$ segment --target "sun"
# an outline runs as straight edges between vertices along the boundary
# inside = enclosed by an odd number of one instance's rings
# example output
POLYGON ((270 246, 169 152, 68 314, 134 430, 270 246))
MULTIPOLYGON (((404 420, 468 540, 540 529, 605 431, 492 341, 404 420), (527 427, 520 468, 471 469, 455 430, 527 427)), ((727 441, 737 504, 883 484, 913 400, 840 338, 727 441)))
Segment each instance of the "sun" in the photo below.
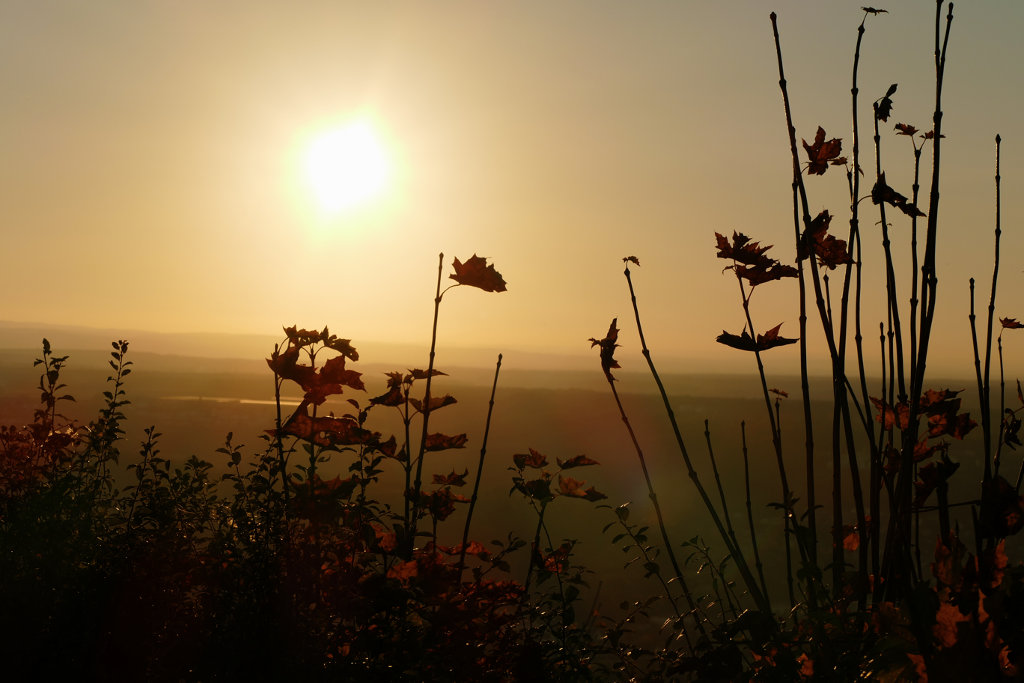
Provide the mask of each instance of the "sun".
POLYGON ((390 169, 388 155, 371 126, 366 121, 357 121, 346 126, 328 131, 315 138, 310 144, 305 159, 306 175, 320 206, 329 213, 338 213, 366 203, 382 194, 388 184, 390 169))

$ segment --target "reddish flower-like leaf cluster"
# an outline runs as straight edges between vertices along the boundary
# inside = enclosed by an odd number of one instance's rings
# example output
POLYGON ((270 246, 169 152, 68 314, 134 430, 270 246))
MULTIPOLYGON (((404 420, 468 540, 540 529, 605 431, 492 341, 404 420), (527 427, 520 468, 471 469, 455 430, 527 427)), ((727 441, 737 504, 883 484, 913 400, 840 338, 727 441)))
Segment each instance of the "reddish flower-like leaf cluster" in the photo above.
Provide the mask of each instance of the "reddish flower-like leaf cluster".
POLYGON ((833 138, 826 141, 826 134, 823 128, 818 126, 813 145, 809 145, 805 139, 801 141, 809 159, 806 172, 816 175, 823 175, 827 169, 828 165, 844 165, 848 162, 844 157, 840 157, 842 146, 841 139, 833 138))
POLYGON ((782 323, 765 333, 757 335, 756 342, 745 329, 740 336, 723 331, 716 339, 717 342, 736 349, 748 351, 759 351, 795 343, 799 339, 780 337, 779 333, 782 323))
POLYGON ((805 259, 812 253, 816 255, 820 264, 826 266, 830 269, 834 269, 839 265, 852 263, 853 261, 845 241, 828 234, 828 228, 832 217, 828 211, 824 210, 813 219, 806 229, 798 246, 798 259, 805 259))
POLYGON ((608 381, 614 381, 614 377, 611 372, 612 369, 616 369, 621 367, 617 361, 613 357, 615 349, 619 347, 617 343, 618 332, 617 323, 617 318, 614 318, 610 325, 608 332, 605 338, 599 340, 595 338, 588 339, 592 344, 592 349, 595 345, 600 347, 600 353, 601 365, 608 381))
POLYGON ((322 332, 312 332, 308 330, 299 330, 294 326, 284 329, 289 342, 283 351, 275 350, 267 362, 272 371, 279 377, 293 381, 300 385, 305 392, 305 401, 318 405, 322 404, 328 396, 343 393, 343 386, 365 391, 360 372, 345 369, 346 358, 358 361, 358 354, 347 339, 339 339, 330 333, 326 327, 322 332), (327 348, 337 351, 340 355, 330 359, 319 369, 299 362, 301 350, 318 343, 327 348))
POLYGON ((486 258, 480 257, 475 254, 463 264, 457 257, 452 263, 455 273, 449 276, 459 284, 473 286, 489 292, 506 292, 506 284, 501 275, 495 270, 494 266, 486 264, 486 258))

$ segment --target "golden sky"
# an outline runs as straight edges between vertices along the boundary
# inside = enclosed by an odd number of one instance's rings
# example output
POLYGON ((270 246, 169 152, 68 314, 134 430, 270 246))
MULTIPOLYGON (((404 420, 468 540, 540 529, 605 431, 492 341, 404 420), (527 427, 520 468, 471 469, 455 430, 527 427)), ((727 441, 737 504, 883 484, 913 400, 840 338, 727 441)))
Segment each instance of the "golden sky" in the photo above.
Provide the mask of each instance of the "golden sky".
MULTIPOLYGON (((95 2, 7 0, 0 7, 0 212, 5 230, 1 320, 159 331, 277 333, 282 325, 323 326, 352 339, 369 359, 375 340, 428 344, 438 252, 445 252, 445 277, 453 257, 488 256, 509 284, 502 295, 461 288, 445 295, 438 344, 590 355, 587 337, 603 335, 612 317, 620 317, 623 364, 641 364, 620 258, 635 254, 643 266, 633 270, 648 340, 656 356, 684 358, 693 368, 753 368, 753 358, 713 341, 723 329, 739 334, 744 325, 735 282, 715 257, 714 232, 742 231, 775 247, 770 254, 789 263, 794 258, 789 152, 768 12, 777 10, 798 137, 812 139, 818 124, 849 147, 851 63, 862 1, 687 1, 427 2, 261 1, 95 2), (303 171, 305 154, 315 137, 356 120, 371 126, 390 158, 391 180, 374 200, 338 215, 322 212, 303 171)), ((1024 318, 1021 221, 1024 155, 1018 131, 1024 104, 1024 3, 1015 0, 956 4, 945 87, 939 317, 933 367, 972 371, 967 321, 967 277, 979 278, 979 311, 987 304, 993 251, 994 135, 1003 135, 1003 262, 997 315, 1024 318)), ((910 144, 891 133, 895 121, 928 129, 934 100, 933 57, 934 2, 881 4, 891 13, 868 18, 860 74, 865 195, 871 187, 870 105, 898 82, 893 117, 883 128, 883 158, 890 186, 910 194, 910 144)), ((797 335, 796 282, 764 285, 751 304, 759 332, 783 321, 782 335, 797 335)), ((837 169, 807 180, 812 210, 830 209, 841 237, 850 216, 844 175, 837 169)), ((881 301, 877 213, 864 201, 865 276, 881 301)), ((890 215, 898 257, 906 264, 909 221, 890 215)), ((867 345, 877 347, 878 307, 865 309, 867 345)), ((792 369, 797 347, 785 347, 766 358, 792 369)), ((1024 351, 1008 336, 1007 363, 1024 351)))

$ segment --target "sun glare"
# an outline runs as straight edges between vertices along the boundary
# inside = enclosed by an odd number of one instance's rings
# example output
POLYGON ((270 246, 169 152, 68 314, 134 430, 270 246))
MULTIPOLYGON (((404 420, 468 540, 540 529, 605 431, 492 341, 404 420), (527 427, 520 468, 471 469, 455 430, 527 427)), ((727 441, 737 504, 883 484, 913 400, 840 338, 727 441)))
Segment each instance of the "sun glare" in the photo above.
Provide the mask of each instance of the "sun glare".
POLYGON ((362 204, 380 195, 386 186, 390 173, 387 155, 370 125, 365 122, 357 122, 344 127, 326 132, 313 140, 306 155, 306 174, 321 207, 331 213, 338 213, 362 204))

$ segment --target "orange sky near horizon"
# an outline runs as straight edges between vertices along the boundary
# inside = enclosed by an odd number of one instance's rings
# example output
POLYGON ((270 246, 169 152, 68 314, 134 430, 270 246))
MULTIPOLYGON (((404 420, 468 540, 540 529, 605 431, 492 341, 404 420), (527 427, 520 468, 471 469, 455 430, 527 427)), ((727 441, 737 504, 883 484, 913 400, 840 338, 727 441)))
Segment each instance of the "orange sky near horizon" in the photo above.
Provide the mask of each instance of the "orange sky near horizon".
MULTIPOLYGON (((123 3, 11 0, 0 6, 0 141, 0 212, 6 233, 1 320, 173 332, 278 333, 282 325, 329 326, 371 358, 374 340, 428 344, 438 253, 444 251, 446 279, 453 257, 487 256, 504 276, 509 290, 498 295, 462 288, 446 293, 439 326, 439 349, 473 346, 595 356, 586 338, 603 336, 613 316, 621 321, 620 362, 636 369, 642 362, 620 258, 635 254, 643 266, 633 271, 647 339, 656 358, 674 358, 682 369, 755 369, 753 357, 714 343, 722 329, 739 334, 744 322, 735 282, 715 257, 714 233, 738 230, 775 247, 769 255, 794 261, 790 158, 768 12, 777 11, 798 137, 812 139, 818 124, 850 148, 850 66, 863 2, 623 2, 589 0, 549 3, 266 1, 123 3), (333 215, 320 211, 303 169, 305 151, 317 135, 356 120, 368 121, 389 153, 392 179, 378 199, 333 215)), ((1024 102, 1024 2, 993 0, 955 6, 945 87, 938 329, 930 366, 937 372, 972 373, 966 281, 977 277, 979 314, 987 306, 993 254, 995 134, 1003 135, 1002 263, 997 315, 1024 319, 1021 223, 1024 152, 1017 133, 1024 102)), ((890 186, 910 195, 910 143, 891 132, 896 121, 928 129, 934 101, 933 56, 934 2, 903 2, 868 20, 860 65, 863 195, 871 190, 870 103, 898 82, 893 117, 883 127, 883 160, 890 186)), ((865 305, 865 344, 875 360, 883 283, 875 208, 860 204, 870 302, 865 305)), ((782 335, 797 335, 796 280, 759 287, 751 305, 759 332, 783 322, 782 335)), ((844 238, 850 207, 841 168, 807 180, 812 212, 830 209, 834 234, 844 238)), ((1024 375, 1024 336, 1006 339, 1007 377, 1024 375)), ((890 214, 896 252, 907 272, 909 220, 890 214)), ((769 373, 796 369, 797 349, 793 345, 765 355, 769 373)), ((823 350, 820 328, 812 320, 810 344, 823 350)))

